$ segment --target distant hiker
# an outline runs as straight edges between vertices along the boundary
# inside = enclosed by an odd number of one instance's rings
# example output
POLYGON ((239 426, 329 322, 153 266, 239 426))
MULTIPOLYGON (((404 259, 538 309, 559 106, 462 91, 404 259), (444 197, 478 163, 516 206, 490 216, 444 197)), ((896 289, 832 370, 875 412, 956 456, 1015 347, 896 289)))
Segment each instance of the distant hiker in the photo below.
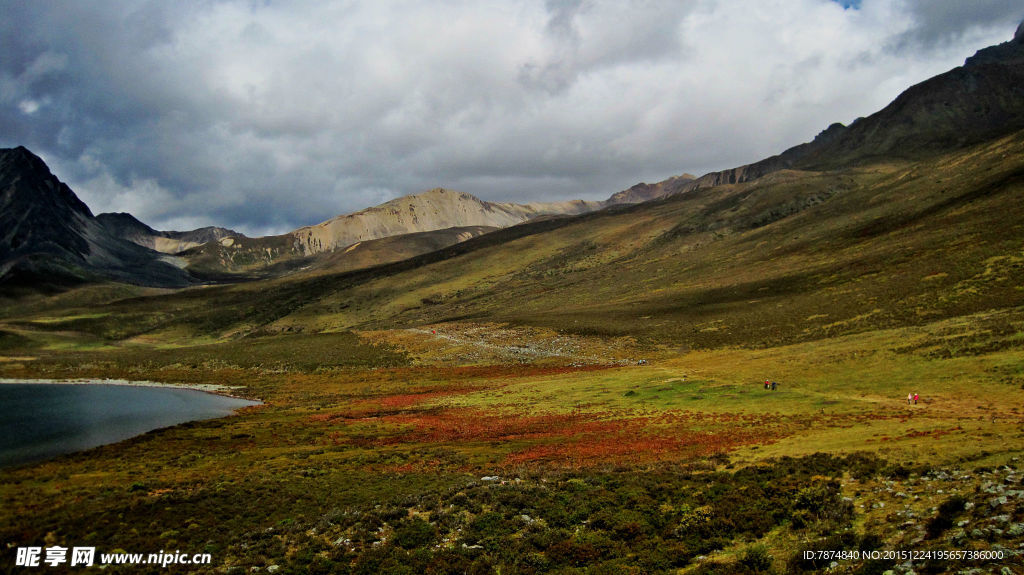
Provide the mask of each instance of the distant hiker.
POLYGON ((769 389, 770 385, 770 381, 766 379, 764 383, 764 389, 767 390, 769 389))
POLYGON ((914 393, 913 398, 913 402, 915 406, 918 402, 919 396, 917 393, 914 393))
POLYGON ((775 391, 777 386, 776 382, 772 381, 770 387, 772 391, 775 391))
POLYGON ((436 330, 434 329, 431 330, 432 335, 436 335, 436 330))
POLYGON ((907 400, 907 404, 909 405, 911 404, 913 399, 913 395, 912 393, 908 393, 907 400))

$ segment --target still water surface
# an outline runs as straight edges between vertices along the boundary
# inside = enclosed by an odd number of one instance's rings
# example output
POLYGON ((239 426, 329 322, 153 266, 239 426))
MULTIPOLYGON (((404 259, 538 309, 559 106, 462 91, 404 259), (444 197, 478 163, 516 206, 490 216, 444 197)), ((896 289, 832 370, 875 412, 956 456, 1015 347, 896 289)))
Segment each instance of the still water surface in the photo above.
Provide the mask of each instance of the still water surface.
POLYGON ((258 402, 215 395, 188 389, 111 385, 3 384, 0 388, 0 467, 42 460, 59 455, 119 441, 159 428, 191 421, 228 416, 239 408, 258 404, 258 402))

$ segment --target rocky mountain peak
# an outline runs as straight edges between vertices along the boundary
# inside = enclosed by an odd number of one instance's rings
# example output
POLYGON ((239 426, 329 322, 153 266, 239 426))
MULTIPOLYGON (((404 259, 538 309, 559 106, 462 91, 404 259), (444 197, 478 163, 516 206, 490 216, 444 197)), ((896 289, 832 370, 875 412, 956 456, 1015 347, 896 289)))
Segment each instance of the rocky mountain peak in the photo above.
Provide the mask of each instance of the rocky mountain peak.
POLYGON ((398 200, 406 198, 418 198, 429 201, 442 200, 452 201, 453 200, 479 200, 470 194, 464 192, 438 187, 420 193, 400 198, 398 200))
POLYGON ((1013 39, 1016 43, 1020 44, 1024 44, 1024 21, 1023 19, 1017 28, 1013 39))
POLYGON ((41 159, 23 146, 18 146, 14 148, 0 150, 0 164, 4 167, 3 171, 7 172, 15 168, 51 175, 49 169, 41 159))
MULTIPOLYGON (((5 209, 15 209, 15 204, 32 203, 54 207, 59 207, 58 211, 67 210, 91 217, 91 211, 66 185, 53 175, 44 161, 25 147, 19 146, 15 148, 0 149, 0 193, 4 198, 5 209)), ((65 218, 69 212, 63 211, 65 218)))

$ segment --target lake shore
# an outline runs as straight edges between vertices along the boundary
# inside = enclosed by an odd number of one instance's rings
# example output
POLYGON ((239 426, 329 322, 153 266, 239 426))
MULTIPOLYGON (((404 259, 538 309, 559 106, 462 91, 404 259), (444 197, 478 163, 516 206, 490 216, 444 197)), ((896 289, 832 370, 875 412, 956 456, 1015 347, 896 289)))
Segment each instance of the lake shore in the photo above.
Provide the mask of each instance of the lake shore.
POLYGON ((58 379, 0 378, 0 385, 7 384, 42 384, 65 385, 109 385, 133 387, 143 387, 189 389, 236 399, 240 399, 263 402, 259 399, 234 394, 235 390, 244 389, 244 386, 232 386, 213 384, 195 384, 167 383, 144 380, 104 379, 91 378, 69 379, 58 379))

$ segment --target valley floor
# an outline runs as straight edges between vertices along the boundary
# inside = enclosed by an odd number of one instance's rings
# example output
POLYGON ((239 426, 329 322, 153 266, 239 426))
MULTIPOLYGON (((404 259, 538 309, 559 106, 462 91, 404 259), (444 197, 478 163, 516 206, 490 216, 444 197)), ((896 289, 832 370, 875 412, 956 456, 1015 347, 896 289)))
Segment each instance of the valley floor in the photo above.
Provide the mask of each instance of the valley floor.
MULTIPOLYGON (((1004 573, 1024 571, 1024 412, 1024 351, 1018 329, 1024 310, 1012 308, 900 329, 874 331, 779 347, 687 350, 496 323, 457 323, 368 332, 247 338, 217 348, 126 345, 77 349, 66 340, 33 349, 11 349, 0 364, 0 377, 141 379, 174 383, 227 385, 266 402, 230 418, 186 424, 45 463, 0 471, 0 535, 7 548, 0 570, 14 571, 14 548, 29 546, 93 546, 102 551, 210 553, 214 562, 204 572, 353 573, 634 573, 833 572, 837 573, 928 572, 1004 573), (956 559, 935 551, 966 552, 956 559)), ((38 339, 24 324, 3 329, 38 339)))

